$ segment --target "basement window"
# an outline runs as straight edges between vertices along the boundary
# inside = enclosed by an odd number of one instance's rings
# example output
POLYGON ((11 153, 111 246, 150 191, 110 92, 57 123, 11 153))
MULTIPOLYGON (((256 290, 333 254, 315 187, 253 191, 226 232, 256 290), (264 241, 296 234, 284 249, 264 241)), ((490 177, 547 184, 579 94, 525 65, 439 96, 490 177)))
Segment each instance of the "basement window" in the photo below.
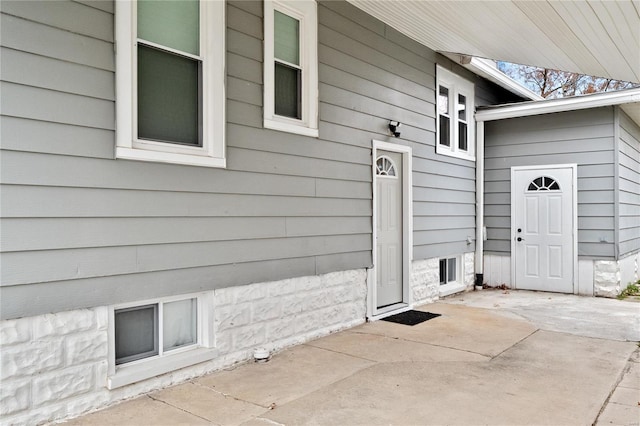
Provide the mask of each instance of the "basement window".
POLYGON ((110 364, 109 387, 113 388, 121 386, 211 359, 216 355, 213 345, 213 337, 209 328, 212 312, 212 294, 206 293, 130 304, 113 307, 110 312, 110 364))
POLYGON ((439 294, 441 297, 463 291, 465 288, 463 281, 463 277, 460 259, 459 257, 450 257, 448 258, 441 258, 439 261, 439 294))

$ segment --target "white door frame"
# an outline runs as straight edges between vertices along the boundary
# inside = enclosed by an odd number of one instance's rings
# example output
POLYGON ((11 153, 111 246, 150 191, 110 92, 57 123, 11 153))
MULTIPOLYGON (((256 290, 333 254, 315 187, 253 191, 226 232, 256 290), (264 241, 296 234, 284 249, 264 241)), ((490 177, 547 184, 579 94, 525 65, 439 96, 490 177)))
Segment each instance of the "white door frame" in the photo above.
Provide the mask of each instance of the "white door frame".
POLYGON ((367 278, 368 290, 367 317, 371 320, 379 319, 383 317, 409 309, 412 304, 410 290, 410 267, 413 256, 412 247, 412 232, 413 228, 412 219, 412 147, 373 140, 372 163, 372 184, 373 188, 372 211, 372 243, 373 267, 369 269, 367 278), (376 277, 377 246, 376 242, 377 234, 377 221, 376 204, 377 200, 376 175, 376 160, 378 156, 378 149, 402 154, 402 216, 403 224, 402 241, 403 256, 402 263, 403 299, 401 303, 396 304, 379 309, 377 308, 376 277))
POLYGON ((515 172, 525 170, 550 170, 564 168, 570 168, 572 171, 572 195, 573 199, 572 206, 572 215, 573 227, 572 232, 573 254, 573 275, 572 280, 573 294, 578 294, 578 207, 577 184, 577 164, 555 164, 551 165, 519 166, 512 166, 510 178, 511 180, 511 204, 510 208, 511 212, 511 230, 510 234, 511 244, 511 281, 515 289, 518 289, 515 275, 516 265, 516 246, 515 242, 516 234, 515 230, 517 226, 516 221, 516 204, 514 199, 514 195, 516 190, 515 183, 515 172))

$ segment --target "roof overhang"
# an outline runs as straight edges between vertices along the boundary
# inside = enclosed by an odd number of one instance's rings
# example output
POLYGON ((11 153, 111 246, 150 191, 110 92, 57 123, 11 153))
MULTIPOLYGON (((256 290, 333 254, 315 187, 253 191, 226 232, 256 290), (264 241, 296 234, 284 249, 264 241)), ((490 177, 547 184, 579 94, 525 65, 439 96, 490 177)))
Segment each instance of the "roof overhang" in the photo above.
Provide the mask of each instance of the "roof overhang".
POLYGON ((471 57, 455 54, 443 53, 443 55, 458 63, 463 67, 468 69, 472 72, 492 82, 517 95, 530 100, 543 100, 544 98, 520 84, 513 79, 509 77, 498 69, 495 61, 482 58, 471 57))
POLYGON ((492 121, 513 118, 593 108, 608 106, 620 105, 622 110, 629 115, 634 122, 640 126, 640 88, 614 92, 609 92, 565 98, 554 99, 539 101, 532 101, 506 105, 498 106, 483 107, 479 108, 475 115, 476 121, 492 121))
POLYGON ((525 1, 507 0, 499 1, 355 0, 347 0, 357 7, 424 45, 438 52, 452 52, 464 55, 538 66, 627 81, 640 82, 640 3, 636 0, 617 0, 563 1, 553 0, 525 1))

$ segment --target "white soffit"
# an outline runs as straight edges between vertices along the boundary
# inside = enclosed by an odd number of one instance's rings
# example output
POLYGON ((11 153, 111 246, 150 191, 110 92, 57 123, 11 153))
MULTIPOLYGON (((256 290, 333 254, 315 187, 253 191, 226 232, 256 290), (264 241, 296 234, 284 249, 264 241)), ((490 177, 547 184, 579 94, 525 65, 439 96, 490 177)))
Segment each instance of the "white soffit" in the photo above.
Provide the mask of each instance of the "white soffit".
POLYGON ((598 0, 584 1, 552 0, 526 1, 507 0, 499 1, 363 0, 347 0, 352 4, 406 35, 436 51, 460 53, 466 55, 550 68, 640 83, 640 2, 636 0, 598 0))

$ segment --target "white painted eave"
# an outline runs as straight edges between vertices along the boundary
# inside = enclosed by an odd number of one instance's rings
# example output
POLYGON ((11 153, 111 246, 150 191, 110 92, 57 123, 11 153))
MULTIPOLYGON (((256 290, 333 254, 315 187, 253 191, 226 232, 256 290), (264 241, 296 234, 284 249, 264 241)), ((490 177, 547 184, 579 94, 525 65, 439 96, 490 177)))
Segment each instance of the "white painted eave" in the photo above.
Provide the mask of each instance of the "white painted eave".
POLYGON ((640 125, 640 88, 628 90, 587 95, 580 96, 539 101, 532 101, 500 106, 482 107, 475 113, 476 121, 492 121, 520 117, 553 113, 576 110, 608 106, 621 105, 623 110, 630 116, 633 121, 640 125))
POLYGON ((437 52, 451 52, 472 57, 487 58, 633 82, 640 82, 640 2, 636 0, 583 0, 573 1, 551 0, 513 0, 491 1, 474 0, 458 1, 399 0, 347 0, 352 4, 398 31, 437 52))
POLYGON ((462 55, 447 53, 442 54, 463 67, 480 76, 517 95, 530 100, 543 100, 544 98, 532 91, 524 87, 497 69, 495 61, 481 58, 472 57, 470 58, 462 55))

